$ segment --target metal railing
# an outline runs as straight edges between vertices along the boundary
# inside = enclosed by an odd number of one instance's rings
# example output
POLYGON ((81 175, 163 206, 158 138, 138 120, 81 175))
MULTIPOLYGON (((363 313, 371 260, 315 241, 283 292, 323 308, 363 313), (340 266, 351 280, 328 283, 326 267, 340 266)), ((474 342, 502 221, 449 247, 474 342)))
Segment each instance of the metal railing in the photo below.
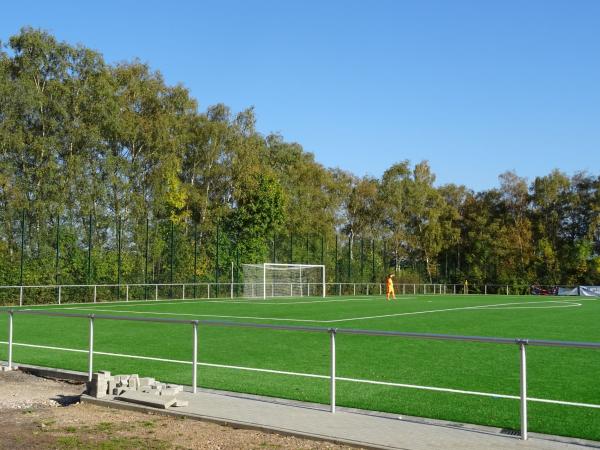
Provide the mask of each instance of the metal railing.
MULTIPOLYGON (((178 300, 224 298, 262 298, 262 283, 219 283, 206 282, 202 283, 143 283, 121 284, 83 284, 61 285, 24 285, 0 286, 0 305, 51 304, 61 304, 65 302, 74 303, 117 301, 134 301, 168 299, 178 300), (32 303, 25 300, 32 296, 36 297, 32 303), (252 294, 253 286, 256 294, 252 294)), ((490 295, 531 295, 531 286, 487 285, 427 284, 394 283, 396 295, 463 295, 467 294, 490 295)), ((385 294, 385 285, 381 283, 360 282, 356 283, 336 282, 325 284, 326 296, 369 296, 385 294)), ((267 284, 271 287, 265 291, 272 294, 266 297, 303 296, 322 296, 322 283, 292 282, 267 284), (272 288, 279 285, 277 290, 272 288)))
MULTIPOLYGON (((251 328, 305 332, 328 333, 330 337, 330 412, 335 414, 336 406, 336 379, 358 381, 336 376, 336 335, 342 334, 393 337, 403 338, 503 344, 518 345, 520 354, 520 402, 521 438, 526 441, 528 427, 527 404, 528 400, 527 391, 527 371, 526 346, 533 346, 595 349, 600 350, 600 343, 594 342, 583 342, 491 337, 388 331, 341 328, 331 328, 308 326, 295 326, 249 323, 240 322, 187 320, 89 314, 75 314, 56 312, 8 309, 0 312, 8 314, 8 367, 13 368, 13 323, 15 315, 29 315, 72 318, 83 318, 89 320, 88 371, 88 379, 92 381, 94 346, 94 320, 111 320, 178 324, 192 326, 192 344, 193 349, 192 360, 192 392, 197 393, 198 379, 197 375, 198 359, 198 326, 251 328)), ((565 402, 544 400, 548 403, 569 404, 565 402)), ((502 396, 506 398, 517 398, 510 396, 502 396)), ((595 407, 600 407, 600 405, 589 405, 595 407)))

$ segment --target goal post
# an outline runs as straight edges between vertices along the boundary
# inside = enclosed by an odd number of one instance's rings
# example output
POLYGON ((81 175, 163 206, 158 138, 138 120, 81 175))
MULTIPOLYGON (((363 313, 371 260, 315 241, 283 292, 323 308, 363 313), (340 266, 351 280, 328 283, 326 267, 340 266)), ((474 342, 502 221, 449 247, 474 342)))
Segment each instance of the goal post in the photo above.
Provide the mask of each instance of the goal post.
POLYGON ((243 264, 243 275, 244 297, 253 298, 264 298, 289 296, 326 296, 326 288, 325 265, 265 263, 263 264, 243 264))

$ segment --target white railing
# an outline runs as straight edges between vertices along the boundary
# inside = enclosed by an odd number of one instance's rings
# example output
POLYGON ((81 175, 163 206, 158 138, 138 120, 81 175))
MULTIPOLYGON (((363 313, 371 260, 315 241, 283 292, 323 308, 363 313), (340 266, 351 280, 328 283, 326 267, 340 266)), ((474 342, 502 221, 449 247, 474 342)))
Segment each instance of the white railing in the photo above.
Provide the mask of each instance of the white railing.
MULTIPOLYGON (((425 389, 447 392, 457 392, 520 400, 521 438, 526 441, 528 425, 527 405, 528 401, 566 405, 573 405, 600 409, 600 405, 576 403, 554 400, 530 398, 527 394, 527 371, 526 346, 600 349, 600 342, 580 342, 548 340, 499 338, 495 337, 469 336, 356 329, 277 325, 250 323, 169 319, 89 314, 73 314, 56 312, 9 309, 0 311, 8 315, 8 367, 13 368, 13 346, 20 344, 13 342, 14 322, 14 315, 31 315, 70 318, 83 318, 89 320, 88 369, 88 380, 92 381, 94 348, 94 320, 111 320, 178 324, 192 326, 192 392, 197 393, 198 377, 198 365, 211 365, 198 362, 198 326, 253 328, 306 332, 326 333, 330 334, 330 376, 307 374, 302 375, 321 378, 330 378, 330 411, 335 414, 336 406, 336 380, 404 387, 418 387, 414 386, 339 377, 336 372, 336 335, 345 334, 450 341, 456 341, 515 345, 519 346, 520 362, 520 396, 498 394, 480 393, 450 389, 427 387, 419 387, 425 389)), ((267 372, 291 374, 285 372, 260 369, 267 372)))
MULTIPOLYGON (((204 282, 202 283, 142 283, 120 284, 82 284, 60 285, 26 285, 0 286, 0 305, 17 305, 49 303, 63 304, 66 296, 68 303, 78 303, 106 301, 128 301, 172 299, 251 298, 263 297, 263 283, 222 283, 204 282), (33 301, 27 301, 30 296, 34 297, 33 301), (251 294, 254 288, 255 295, 251 294)), ((396 295, 463 295, 467 294, 492 295, 531 295, 531 286, 491 285, 427 284, 394 283, 396 295)), ((306 282, 283 282, 281 283, 267 283, 267 297, 300 296, 323 296, 323 284, 306 282)), ((343 282, 325 284, 326 296, 369 296, 385 294, 385 284, 364 282, 355 283, 343 282)))

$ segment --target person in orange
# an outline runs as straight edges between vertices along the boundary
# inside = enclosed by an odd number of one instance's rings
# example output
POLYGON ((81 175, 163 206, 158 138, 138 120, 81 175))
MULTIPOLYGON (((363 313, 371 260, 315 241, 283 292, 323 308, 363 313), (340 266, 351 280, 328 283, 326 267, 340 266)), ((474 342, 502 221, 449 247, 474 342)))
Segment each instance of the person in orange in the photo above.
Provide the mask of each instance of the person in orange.
POLYGON ((389 302, 390 298, 390 294, 394 300, 396 298, 394 289, 393 280, 394 274, 389 274, 387 278, 386 279, 386 297, 389 302))

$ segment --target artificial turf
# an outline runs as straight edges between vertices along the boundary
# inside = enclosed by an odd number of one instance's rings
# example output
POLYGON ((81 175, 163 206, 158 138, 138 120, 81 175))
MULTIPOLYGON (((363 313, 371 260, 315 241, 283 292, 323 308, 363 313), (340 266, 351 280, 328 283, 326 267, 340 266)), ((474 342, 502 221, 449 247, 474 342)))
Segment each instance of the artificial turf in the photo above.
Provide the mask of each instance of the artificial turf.
MULTIPOLYGON (((492 296, 423 295, 401 297, 388 303, 382 296, 361 297, 297 298, 265 300, 201 300, 113 303, 28 307, 32 309, 57 310, 70 313, 231 321, 276 324, 518 338, 600 342, 600 300, 577 298, 492 296)), ((337 377, 457 389, 519 396, 519 349, 516 345, 410 339, 406 338, 337 334, 337 377)), ((176 383, 191 383, 192 325, 96 320, 94 336, 94 367, 118 373, 134 373, 176 383), (135 360, 131 355, 160 358, 168 361, 135 360), (110 353, 129 356, 103 355, 110 353)), ((199 363, 255 368, 328 376, 330 360, 329 335, 325 333, 211 326, 199 327, 199 363)), ((516 429, 519 425, 519 400, 376 385, 337 380, 337 405, 516 429)), ((528 397, 600 405, 597 375, 600 368, 600 351, 591 349, 528 347, 528 397)), ((324 403, 329 402, 329 383, 327 379, 200 365, 198 375, 199 386, 324 403)), ((18 315, 14 318, 14 339, 16 343, 85 350, 88 344, 88 323, 87 319, 18 315)), ((529 431, 600 440, 600 409, 529 402, 529 431)), ((16 362, 86 371, 88 354, 43 348, 14 346, 13 357, 16 362)), ((0 341, 7 341, 7 314, 0 314, 0 341)), ((0 359, 7 359, 7 347, 0 344, 0 359)))

